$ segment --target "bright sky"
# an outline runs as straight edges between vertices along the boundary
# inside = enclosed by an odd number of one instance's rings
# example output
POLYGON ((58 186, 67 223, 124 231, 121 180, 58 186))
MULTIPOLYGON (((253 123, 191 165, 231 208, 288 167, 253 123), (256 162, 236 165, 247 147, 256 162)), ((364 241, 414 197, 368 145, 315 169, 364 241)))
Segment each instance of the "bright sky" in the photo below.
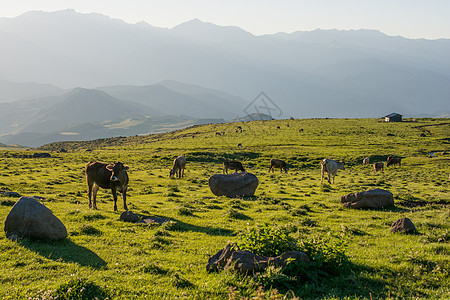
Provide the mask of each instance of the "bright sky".
POLYGON ((238 26, 256 35, 280 32, 307 31, 317 29, 375 29, 389 35, 399 35, 409 38, 424 38, 429 39, 450 38, 450 0, 267 0, 87 0, 0 0, 0 17, 14 17, 31 10, 52 11, 70 8, 82 13, 96 12, 131 23, 144 21, 154 26, 170 28, 183 22, 196 18, 219 25, 231 25, 238 26))

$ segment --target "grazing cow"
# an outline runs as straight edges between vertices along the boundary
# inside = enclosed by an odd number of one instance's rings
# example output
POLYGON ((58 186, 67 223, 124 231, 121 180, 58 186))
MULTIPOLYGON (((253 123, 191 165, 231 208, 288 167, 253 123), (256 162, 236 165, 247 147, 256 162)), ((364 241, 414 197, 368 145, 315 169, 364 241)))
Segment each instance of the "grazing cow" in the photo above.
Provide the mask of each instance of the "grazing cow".
POLYGON ((224 161, 223 164, 223 174, 228 174, 228 170, 235 170, 235 174, 238 170, 239 171, 245 172, 245 170, 241 163, 241 162, 233 160, 234 161, 224 161))
POLYGON ((238 142, 237 147, 243 147, 243 146, 240 142, 239 144, 238 142))
POLYGON ((280 168, 280 173, 282 173, 284 169, 285 173, 289 172, 285 161, 278 159, 271 159, 270 161, 270 165, 269 172, 270 174, 270 171, 274 172, 274 168, 280 168))
POLYGON ((299 129, 299 133, 303 133, 304 129, 299 129))
POLYGON ((102 163, 104 162, 91 161, 86 165, 85 170, 86 179, 88 187, 89 208, 97 209, 96 200, 97 191, 98 191, 100 187, 104 189, 111 189, 114 201, 114 211, 117 211, 117 191, 122 192, 123 204, 124 209, 127 210, 126 199, 126 195, 129 179, 127 174, 128 166, 124 165, 120 162, 115 162, 114 164, 102 163), (91 202, 92 194, 93 196, 93 201, 91 202))
POLYGON ((364 158, 362 164, 365 165, 369 164, 369 159, 370 161, 369 157, 365 157, 367 158, 364 158))
POLYGON ((216 132, 215 135, 217 136, 221 136, 223 134, 220 132, 216 132))
POLYGON ((373 164, 374 170, 378 172, 379 171, 383 171, 384 169, 384 163, 382 162, 377 162, 373 164))
POLYGON ((277 126, 276 129, 281 129, 280 126, 277 126))
POLYGON ((184 175, 184 171, 186 164, 186 159, 184 155, 176 157, 173 162, 173 166, 169 173, 169 178, 173 176, 174 175, 179 178, 182 178, 184 175))
POLYGON ((334 183, 334 179, 339 168, 340 169, 345 170, 344 163, 345 162, 339 161, 340 162, 330 159, 323 159, 321 162, 321 183, 323 183, 323 180, 324 172, 328 172, 328 181, 331 185, 331 175, 333 178, 333 185, 334 183))
POLYGON ((391 156, 389 156, 387 160, 386 167, 397 165, 399 165, 400 168, 401 166, 401 158, 394 158, 391 156))

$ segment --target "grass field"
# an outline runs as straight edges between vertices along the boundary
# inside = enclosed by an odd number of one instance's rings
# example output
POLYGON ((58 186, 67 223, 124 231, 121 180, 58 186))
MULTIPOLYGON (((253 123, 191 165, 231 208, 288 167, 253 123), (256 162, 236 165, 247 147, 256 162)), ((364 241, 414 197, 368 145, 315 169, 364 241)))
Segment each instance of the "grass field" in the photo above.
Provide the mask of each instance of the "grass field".
MULTIPOLYGON (((0 299, 90 299, 171 299, 175 298, 214 299, 268 298, 337 299, 450 299, 449 193, 450 173, 450 155, 440 155, 450 144, 450 124, 447 119, 419 119, 414 122, 384 123, 374 119, 309 119, 305 120, 282 120, 203 125, 163 134, 106 139, 87 142, 54 143, 37 150, 50 152, 53 157, 36 159, 18 157, 33 152, 10 149, 0 150, 0 191, 15 191, 24 196, 40 196, 46 198, 42 202, 66 225, 69 235, 64 241, 52 242, 24 239, 13 242, 0 234, 0 299), (334 265, 329 271, 315 266, 287 273, 272 268, 262 274, 243 276, 228 271, 207 273, 205 268, 208 258, 230 242, 239 242, 243 233, 264 226, 282 229, 300 245, 302 241, 315 242, 323 246, 321 255, 326 258, 337 250, 345 252, 345 263, 334 265), (130 166, 129 176, 128 209, 141 216, 157 216, 172 220, 162 225, 133 224, 120 221, 121 201, 118 212, 114 212, 111 192, 102 189, 98 196, 98 211, 88 210, 84 167, 89 160, 113 162, 118 160, 130 166), (208 177, 221 172, 224 159, 239 159, 248 171, 258 176, 259 184, 255 197, 233 199, 213 196, 208 186, 208 177), (351 210, 340 207, 340 195, 374 188, 386 189, 394 194, 395 206, 381 210, 351 210), (334 184, 320 184, 320 160, 326 157, 344 161, 347 169, 338 171, 334 184), (391 223, 402 217, 409 217, 418 229, 418 235, 390 234, 391 223), (402 165, 376 173, 371 166, 362 166, 362 159, 368 156, 371 162, 384 161, 390 155, 402 158, 402 165), (168 179, 173 158, 184 153, 189 162, 183 179, 168 179), (270 158, 284 159, 290 167, 289 174, 268 173, 270 158), (243 129, 242 134, 234 131, 239 124, 243 129), (429 158, 429 152, 436 152, 434 158, 429 158), (215 132, 226 132, 219 136, 215 132)), ((18 198, 0 196, 0 212, 4 219, 18 198)))

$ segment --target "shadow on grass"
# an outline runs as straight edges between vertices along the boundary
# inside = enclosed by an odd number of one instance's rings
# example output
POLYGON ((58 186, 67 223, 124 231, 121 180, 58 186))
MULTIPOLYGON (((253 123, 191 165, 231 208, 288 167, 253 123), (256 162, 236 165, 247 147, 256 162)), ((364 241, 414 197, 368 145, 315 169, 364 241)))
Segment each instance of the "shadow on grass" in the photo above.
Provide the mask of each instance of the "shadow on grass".
POLYGON ((226 229, 222 228, 218 228, 206 226, 200 226, 187 223, 178 220, 173 218, 161 216, 155 216, 158 218, 162 218, 168 221, 162 224, 163 228, 170 231, 186 231, 199 232, 214 236, 234 236, 235 234, 233 230, 226 229))
POLYGON ((291 292, 301 299, 361 299, 367 299, 370 295, 376 299, 383 299, 388 298, 389 291, 386 286, 387 282, 378 276, 379 270, 370 267, 354 264, 348 261, 345 265, 333 272, 325 271, 322 267, 312 264, 296 270, 294 277, 286 276, 277 277, 273 282, 269 279, 270 285, 278 289, 281 293, 285 294, 291 292))
POLYGON ((65 239, 60 241, 46 241, 30 239, 22 239, 21 245, 31 250, 44 257, 58 262, 77 263, 82 266, 89 266, 96 269, 101 269, 106 268, 107 264, 104 260, 100 258, 97 254, 86 248, 78 245, 69 239, 65 239))
POLYGON ((162 226, 162 228, 171 231, 188 231, 199 232, 215 236, 234 236, 235 234, 233 230, 226 229, 222 228, 217 228, 206 226, 200 226, 187 223, 181 221, 173 218, 158 215, 154 215, 150 216, 141 214, 135 214, 142 220, 148 219, 152 219, 154 225, 158 224, 162 226))

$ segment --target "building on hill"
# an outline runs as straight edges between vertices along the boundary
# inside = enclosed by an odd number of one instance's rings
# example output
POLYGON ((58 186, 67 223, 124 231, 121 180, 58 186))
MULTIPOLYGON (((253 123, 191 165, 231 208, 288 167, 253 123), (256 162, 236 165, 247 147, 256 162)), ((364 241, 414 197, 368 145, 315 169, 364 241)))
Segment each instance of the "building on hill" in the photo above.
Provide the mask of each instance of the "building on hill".
POLYGON ((385 118, 385 122, 402 122, 402 115, 401 115, 397 113, 392 113, 384 117, 385 118))

